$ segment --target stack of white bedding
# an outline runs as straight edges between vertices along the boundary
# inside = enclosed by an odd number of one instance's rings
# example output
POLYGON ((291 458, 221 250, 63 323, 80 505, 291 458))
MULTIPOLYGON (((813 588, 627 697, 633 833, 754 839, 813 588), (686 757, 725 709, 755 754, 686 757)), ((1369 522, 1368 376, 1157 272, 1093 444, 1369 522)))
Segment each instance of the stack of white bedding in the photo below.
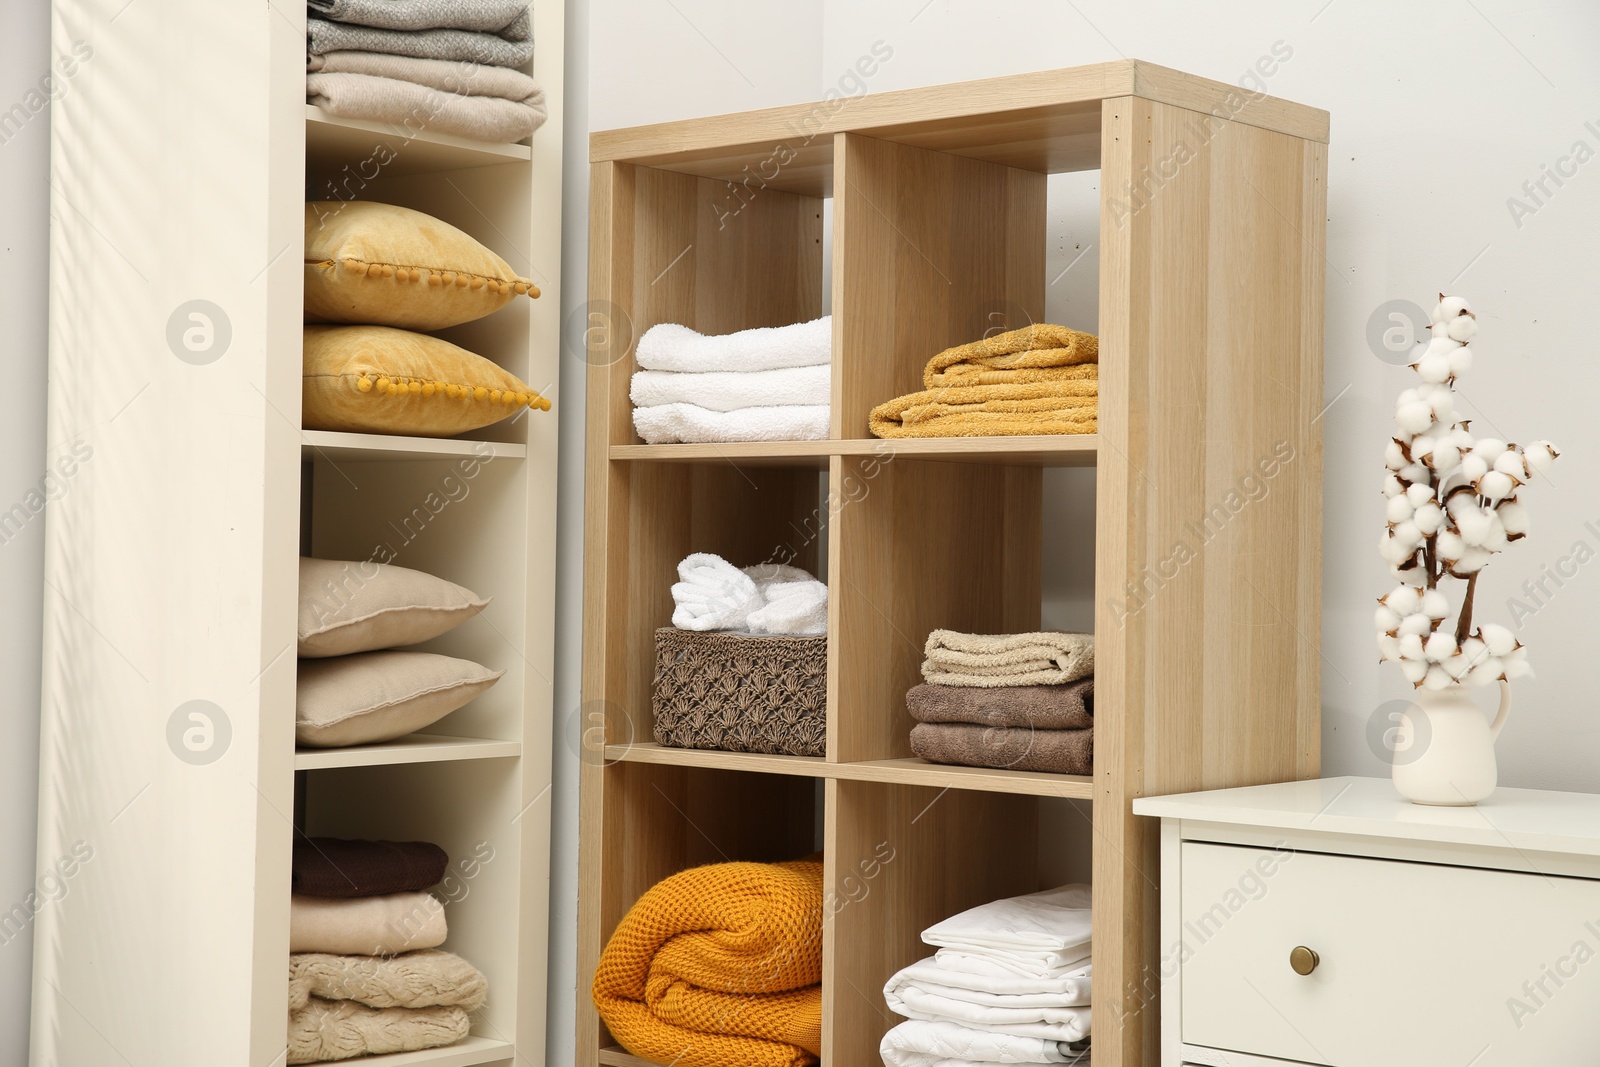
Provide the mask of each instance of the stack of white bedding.
POLYGON ((886 1034, 879 1050, 887 1067, 964 1067, 989 1064, 1074 1064, 1087 1067, 1092 971, 1090 961, 1090 886, 1070 885, 1026 896, 997 901, 966 911, 925 930, 921 938, 939 951, 893 975, 883 990, 888 1008, 909 1019, 886 1034))
POLYGON ((681 325, 663 322, 642 335, 635 356, 640 368, 630 382, 636 432, 645 443, 819 440, 828 438, 831 388, 831 316, 787 326, 751 329, 721 336, 707 336, 681 325))

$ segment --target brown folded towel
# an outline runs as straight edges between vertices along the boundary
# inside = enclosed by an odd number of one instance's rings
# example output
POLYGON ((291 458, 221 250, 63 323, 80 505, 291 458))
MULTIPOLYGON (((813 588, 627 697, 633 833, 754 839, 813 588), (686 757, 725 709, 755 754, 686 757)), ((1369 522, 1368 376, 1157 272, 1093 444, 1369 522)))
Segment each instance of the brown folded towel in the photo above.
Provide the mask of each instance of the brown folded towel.
POLYGON ((907 692, 907 711, 921 723, 965 723, 991 727, 1030 727, 1036 729, 1084 729, 1093 726, 1093 677, 1061 685, 1041 685, 1000 688, 973 688, 921 683, 907 692))
POLYGON ((294 841, 292 861, 292 892, 299 895, 326 898, 351 898, 427 890, 443 880, 448 861, 447 853, 436 845, 426 842, 394 842, 301 837, 294 841))
POLYGON ((1093 728, 1071 730, 993 727, 959 723, 918 723, 910 732, 910 745, 915 755, 931 762, 959 765, 1083 775, 1092 774, 1093 728))

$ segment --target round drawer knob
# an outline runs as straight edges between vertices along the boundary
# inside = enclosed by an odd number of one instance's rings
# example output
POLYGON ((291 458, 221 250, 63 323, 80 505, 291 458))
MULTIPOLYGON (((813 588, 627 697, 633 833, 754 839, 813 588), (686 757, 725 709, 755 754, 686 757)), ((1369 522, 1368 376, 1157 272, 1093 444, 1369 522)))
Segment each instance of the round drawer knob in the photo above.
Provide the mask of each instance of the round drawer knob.
POLYGON ((1289 961, 1292 968, 1297 974, 1304 976, 1310 975, 1319 964, 1320 958, 1317 952, 1305 946, 1296 946, 1290 953, 1289 961))

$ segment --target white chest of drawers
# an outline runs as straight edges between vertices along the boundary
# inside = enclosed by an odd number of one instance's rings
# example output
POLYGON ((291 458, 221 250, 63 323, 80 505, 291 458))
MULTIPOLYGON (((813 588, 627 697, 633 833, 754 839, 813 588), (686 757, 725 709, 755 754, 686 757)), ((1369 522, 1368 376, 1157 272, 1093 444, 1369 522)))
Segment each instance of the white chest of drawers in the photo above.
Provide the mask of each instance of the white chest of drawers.
POLYGON ((1269 1067, 1310 1063, 1338 1067, 1585 1067, 1600 1063, 1600 796, 1503 788, 1477 808, 1427 808, 1403 801, 1387 779, 1337 778, 1136 800, 1135 813, 1161 818, 1161 957, 1142 984, 1122 991, 1125 1000, 1148 1001, 1160 992, 1162 1067, 1269 1067))

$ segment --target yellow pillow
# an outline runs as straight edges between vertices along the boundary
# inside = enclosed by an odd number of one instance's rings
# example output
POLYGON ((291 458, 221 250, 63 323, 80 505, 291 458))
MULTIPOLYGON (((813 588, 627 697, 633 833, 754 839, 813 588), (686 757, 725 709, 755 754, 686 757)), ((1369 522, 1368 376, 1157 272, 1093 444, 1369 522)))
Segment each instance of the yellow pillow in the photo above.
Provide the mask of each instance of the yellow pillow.
POLYGON ((305 326, 303 342, 303 391, 302 426, 307 429, 381 433, 436 437, 451 436, 495 423, 526 407, 549 411, 550 403, 520 379, 486 359, 436 337, 379 326, 305 326))
POLYGON ((465 232, 421 212, 389 204, 334 201, 305 204, 304 309, 306 322, 377 324, 417 330, 440 329, 478 319, 502 308, 518 294, 540 295, 536 285, 515 273, 508 263, 465 232))

